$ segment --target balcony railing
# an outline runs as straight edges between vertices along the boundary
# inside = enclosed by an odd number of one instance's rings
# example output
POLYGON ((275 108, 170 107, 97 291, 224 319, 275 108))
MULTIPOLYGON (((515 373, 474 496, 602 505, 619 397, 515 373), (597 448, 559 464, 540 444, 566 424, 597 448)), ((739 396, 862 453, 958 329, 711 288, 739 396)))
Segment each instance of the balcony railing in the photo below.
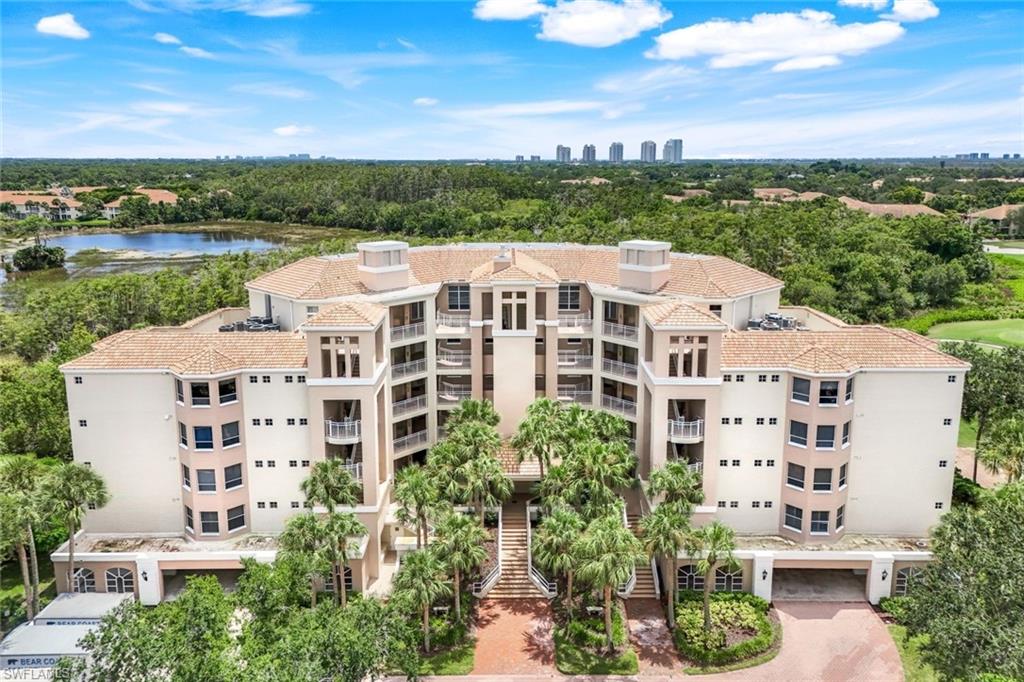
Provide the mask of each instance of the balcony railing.
POLYGON ((393 450, 395 454, 408 450, 419 445, 426 444, 429 440, 429 432, 425 430, 394 439, 393 444, 393 450))
POLYGON ((603 335, 611 337, 635 341, 638 337, 638 330, 637 326, 619 324, 610 322, 604 322, 602 327, 603 335))
POLYGON ((559 400, 572 402, 590 405, 593 401, 593 394, 591 390, 581 389, 570 385, 568 386, 559 386, 557 390, 557 395, 559 400))
POLYGON ((675 443, 696 443, 703 440, 704 432, 704 423, 702 419, 698 419, 693 421, 675 420, 668 420, 668 435, 670 440, 675 443))
POLYGON ((342 468, 348 472, 353 478, 357 482, 361 484, 362 482, 362 472, 363 462, 355 462, 348 460, 342 463, 342 468))
POLYGON ((426 331, 425 323, 419 322, 391 328, 391 339, 393 342, 416 338, 424 335, 426 331))
POLYGON ((591 368, 593 364, 593 356, 585 354, 575 351, 558 351, 558 365, 566 367, 587 368, 591 368))
POLYGON ((628 378, 636 378, 638 374, 638 368, 636 364, 623 362, 616 360, 604 358, 602 361, 602 370, 607 373, 628 378))
POLYGON ((358 442, 361 437, 361 420, 349 420, 339 421, 325 420, 325 437, 328 442, 334 444, 345 444, 358 442))
POLYGON ((437 355, 438 369, 465 369, 471 367, 471 353, 464 351, 439 351, 437 355))
POLYGON ((592 327, 593 321, 589 313, 577 313, 573 314, 565 313, 558 314, 558 326, 561 328, 581 328, 588 329, 592 327))
POLYGON ((618 413, 622 415, 635 417, 637 412, 636 403, 630 400, 607 395, 601 395, 601 408, 618 413))
POLYGON ((394 418, 408 413, 427 408, 427 395, 423 395, 397 401, 392 404, 392 414, 394 418))
POLYGON ((392 365, 391 372, 392 378, 397 379, 426 372, 426 359, 421 359, 413 361, 392 365))
POLYGON ((438 401, 445 403, 460 402, 471 397, 472 393, 471 386, 467 385, 452 384, 447 382, 441 382, 438 389, 438 401))
POLYGON ((470 318, 469 314, 438 313, 436 319, 436 326, 441 327, 454 328, 459 329, 468 327, 470 322, 470 318))

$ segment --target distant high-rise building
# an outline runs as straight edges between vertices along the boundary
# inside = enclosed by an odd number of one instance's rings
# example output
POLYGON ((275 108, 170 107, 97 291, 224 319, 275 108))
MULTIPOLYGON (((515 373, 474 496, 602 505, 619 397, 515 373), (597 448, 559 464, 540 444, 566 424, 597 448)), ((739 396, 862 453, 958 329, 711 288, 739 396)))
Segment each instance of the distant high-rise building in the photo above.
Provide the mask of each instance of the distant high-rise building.
POLYGON ((531 155, 530 157, 530 161, 532 162, 536 162, 541 160, 541 159, 540 155, 531 155))
POLYGON ((653 140, 648 140, 641 143, 641 153, 640 157, 642 162, 649 163, 654 163, 657 159, 657 149, 656 144, 653 140))
POLYGON ((1019 153, 1014 153, 1012 158, 1015 159, 1019 159, 1021 158, 1021 154, 1019 153))
POLYGON ((667 163, 682 163, 683 144, 683 140, 676 138, 666 140, 663 150, 663 161, 667 163))
POLYGON ((614 142, 610 145, 609 152, 609 161, 612 163, 621 163, 623 160, 623 152, 624 148, 622 142, 614 142))
POLYGON ((524 160, 524 156, 522 155, 516 155, 515 157, 515 161, 518 162, 523 162, 524 160))
POLYGON ((586 163, 592 163, 596 161, 596 146, 592 144, 584 145, 582 153, 582 161, 586 163))
POLYGON ((984 153, 980 153, 980 159, 985 160, 989 159, 990 154, 986 152, 984 153))
POLYGON ((556 148, 556 161, 562 163, 566 163, 571 162, 571 148, 567 146, 559 145, 556 148))

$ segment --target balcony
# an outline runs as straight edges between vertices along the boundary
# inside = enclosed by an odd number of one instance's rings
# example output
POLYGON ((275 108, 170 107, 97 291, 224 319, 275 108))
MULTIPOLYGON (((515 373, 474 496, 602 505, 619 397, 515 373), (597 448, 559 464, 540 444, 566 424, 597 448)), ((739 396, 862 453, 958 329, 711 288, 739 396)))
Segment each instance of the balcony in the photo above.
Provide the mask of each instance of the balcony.
POLYGON ((392 365, 391 372, 392 379, 402 379, 426 372, 426 358, 413 361, 392 365))
POLYGON ((328 443, 338 445, 351 444, 359 442, 361 438, 361 420, 355 420, 335 421, 329 420, 325 420, 325 438, 328 443))
POLYGON ((558 325, 559 331, 566 330, 578 330, 587 331, 592 329, 593 321, 590 313, 560 313, 558 316, 558 325))
POLYGON ((616 360, 606 358, 602 360, 602 371, 606 373, 626 378, 636 379, 638 375, 638 366, 635 364, 623 362, 616 360))
POLYGON ((425 430, 397 438, 393 440, 393 451, 395 455, 419 448, 429 442, 429 432, 425 430))
POLYGON ((668 420, 668 437, 670 442, 680 444, 695 444, 703 441, 704 433, 704 423, 702 419, 698 419, 693 421, 675 420, 668 420))
POLYGON ((427 408, 427 395, 422 395, 394 402, 392 405, 392 416, 395 418, 427 408))
POLYGON ((470 325, 470 314, 437 313, 436 321, 437 333, 463 333, 467 332, 470 325))
POLYGON ((471 353, 464 351, 448 351, 440 350, 437 355, 437 363, 439 371, 447 369, 469 369, 471 365, 471 353))
POLYGON ((445 382, 441 382, 438 389, 438 402, 441 404, 455 404, 467 399, 471 398, 472 392, 471 386, 467 385, 462 385, 445 382))
POLYGON ((356 482, 362 484, 362 470, 363 462, 354 462, 351 460, 347 460, 342 463, 341 468, 348 472, 356 482))
POLYGON ((391 328, 391 335, 390 337, 392 342, 400 342, 424 336, 426 332, 425 322, 418 322, 401 326, 391 328))
POLYGON ((574 385, 560 385, 557 389, 557 396, 560 401, 571 402, 588 405, 592 404, 593 400, 593 395, 591 390, 580 388, 574 385))
POLYGON ((609 322, 604 322, 602 328, 602 333, 606 336, 635 342, 638 338, 638 329, 636 326, 626 325, 609 322))
POLYGON ((576 351, 558 351, 558 365, 561 367, 567 367, 585 369, 593 368, 593 357, 576 351))
POLYGON ((636 402, 629 400, 607 395, 601 395, 601 407, 606 410, 628 417, 635 418, 637 413, 636 402))

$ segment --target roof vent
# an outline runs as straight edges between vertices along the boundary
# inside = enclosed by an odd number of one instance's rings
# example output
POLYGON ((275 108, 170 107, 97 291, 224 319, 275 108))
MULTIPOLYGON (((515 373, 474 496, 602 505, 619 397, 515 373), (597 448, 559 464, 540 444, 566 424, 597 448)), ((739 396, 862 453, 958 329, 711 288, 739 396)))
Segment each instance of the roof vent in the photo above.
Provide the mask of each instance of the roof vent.
POLYGON ((357 244, 358 254, 358 270, 361 283, 371 291, 384 291, 406 288, 409 284, 408 243, 402 241, 386 240, 385 241, 365 242, 357 244))
POLYGON ((667 283, 671 267, 670 258, 670 244, 666 242, 643 240, 631 240, 619 242, 619 278, 621 287, 647 293, 657 292, 667 283))
POLYGON ((507 246, 502 246, 498 255, 493 258, 493 263, 492 272, 496 273, 511 266, 514 260, 514 250, 507 246))

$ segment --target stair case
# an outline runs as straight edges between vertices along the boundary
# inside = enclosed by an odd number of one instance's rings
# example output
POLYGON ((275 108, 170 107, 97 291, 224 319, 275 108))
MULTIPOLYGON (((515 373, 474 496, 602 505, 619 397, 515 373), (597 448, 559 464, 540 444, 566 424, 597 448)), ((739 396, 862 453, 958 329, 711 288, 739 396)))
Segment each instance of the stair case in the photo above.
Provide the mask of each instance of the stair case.
POLYGON ((496 585, 487 593, 486 598, 493 599, 538 598, 543 596, 530 578, 528 548, 528 523, 525 500, 515 500, 504 505, 502 515, 501 544, 501 575, 496 585))
MULTIPOLYGON (((660 589, 654 573, 655 567, 654 560, 637 565, 636 570, 636 577, 634 586, 628 598, 638 599, 643 598, 660 599, 660 589)), ((634 533, 638 533, 638 526, 642 516, 637 514, 627 515, 627 525, 634 533)))

